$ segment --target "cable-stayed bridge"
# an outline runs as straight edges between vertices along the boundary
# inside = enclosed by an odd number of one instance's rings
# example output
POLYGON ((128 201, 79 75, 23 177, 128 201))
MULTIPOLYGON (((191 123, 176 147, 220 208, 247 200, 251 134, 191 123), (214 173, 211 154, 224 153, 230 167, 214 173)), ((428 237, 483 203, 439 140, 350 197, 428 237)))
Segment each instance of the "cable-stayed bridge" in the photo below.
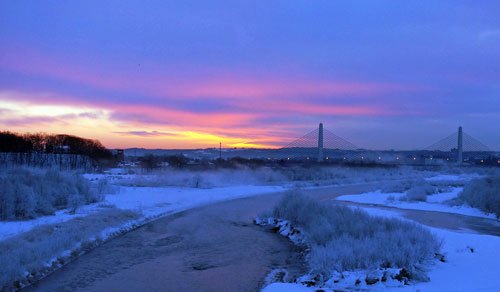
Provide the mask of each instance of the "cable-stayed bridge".
POLYGON ((434 151, 444 151, 442 152, 457 150, 462 143, 462 151, 467 152, 480 152, 484 151, 487 152, 492 150, 487 146, 478 140, 464 132, 463 133, 462 127, 459 127, 459 130, 448 136, 425 148, 425 150, 434 151))
POLYGON ((330 159, 336 154, 352 155, 359 147, 347 140, 324 128, 322 123, 320 123, 318 128, 293 141, 282 148, 277 150, 277 158, 289 160, 314 160, 319 162, 330 159))
POLYGON ((336 161, 375 161, 386 162, 390 161, 402 163, 420 163, 433 164, 439 161, 460 163, 476 157, 483 157, 492 153, 490 148, 472 136, 464 132, 461 127, 454 133, 421 150, 409 151, 371 151, 362 149, 346 139, 339 136, 324 128, 321 122, 319 127, 279 149, 275 150, 272 156, 276 159, 290 161, 312 161, 323 162, 327 161, 331 162, 336 161))

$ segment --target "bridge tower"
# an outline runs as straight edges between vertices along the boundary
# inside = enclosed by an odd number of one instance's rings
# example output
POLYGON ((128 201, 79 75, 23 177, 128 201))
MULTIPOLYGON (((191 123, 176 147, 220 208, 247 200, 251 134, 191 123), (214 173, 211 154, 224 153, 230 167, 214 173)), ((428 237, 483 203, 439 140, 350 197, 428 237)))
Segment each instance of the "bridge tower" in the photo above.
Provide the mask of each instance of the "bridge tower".
POLYGON ((318 141, 318 162, 323 162, 324 158, 324 148, 323 150, 324 145, 323 124, 321 123, 319 124, 318 141))
POLYGON ((458 130, 458 145, 457 150, 458 153, 457 162, 460 166, 461 165, 463 161, 463 136, 462 127, 460 126, 458 130))

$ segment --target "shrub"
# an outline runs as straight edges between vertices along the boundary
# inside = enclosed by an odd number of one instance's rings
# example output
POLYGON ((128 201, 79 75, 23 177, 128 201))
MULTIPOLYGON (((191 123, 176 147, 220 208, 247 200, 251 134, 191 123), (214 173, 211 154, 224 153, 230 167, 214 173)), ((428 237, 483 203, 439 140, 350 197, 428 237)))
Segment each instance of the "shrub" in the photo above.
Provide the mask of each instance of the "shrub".
POLYGON ((440 248, 440 243, 434 235, 423 227, 414 223, 393 218, 373 217, 360 209, 353 209, 345 206, 331 205, 314 200, 299 193, 293 193, 286 196, 275 208, 273 214, 277 218, 288 220, 292 225, 300 229, 304 235, 306 243, 310 248, 310 253, 307 257, 307 261, 312 273, 319 274, 327 278, 331 277, 333 272, 350 271, 360 269, 373 269, 378 267, 391 268, 403 268, 408 271, 413 279, 425 279, 425 265, 433 258, 440 248))
POLYGON ((400 197, 399 200, 404 201, 427 201, 427 196, 436 193, 440 191, 439 187, 434 186, 425 180, 421 178, 417 179, 410 179, 393 182, 388 183, 382 187, 382 192, 389 193, 401 193, 405 192, 406 194, 400 197))
POLYGON ((500 176, 490 176, 484 178, 473 180, 468 183, 460 194, 459 199, 473 207, 478 208, 487 213, 494 213, 499 220, 500 216, 500 176))
MULTIPOLYGON (((336 166, 314 167, 309 168, 296 166, 284 167, 248 167, 242 165, 229 169, 218 168, 214 169, 167 168, 154 170, 143 175, 138 175, 121 181, 120 184, 128 186, 147 186, 151 187, 170 186, 205 188, 246 184, 256 184, 280 182, 293 182, 298 185, 308 185, 313 182, 316 185, 324 185, 354 183, 360 183, 384 180, 391 180, 400 179, 408 177, 418 177, 424 174, 424 172, 405 167, 391 168, 379 168, 371 169, 356 167, 340 167, 336 166)), ((402 192, 410 188, 411 187, 407 187, 402 192)))
POLYGON ((419 179, 406 179, 387 183, 382 187, 381 191, 385 193, 402 193, 412 189, 412 188, 419 187, 423 187, 427 189, 436 189, 430 183, 425 180, 421 178, 417 178, 419 179))
POLYGON ((427 196, 433 194, 437 192, 436 188, 430 185, 423 185, 421 186, 415 186, 410 189, 406 192, 406 196, 405 196, 408 201, 420 201, 424 202, 427 201, 427 196))
POLYGON ((242 167, 243 168, 232 170, 225 169, 209 170, 198 170, 170 169, 153 172, 147 175, 138 175, 120 182, 122 185, 129 186, 165 187, 170 186, 202 188, 206 188, 237 185, 248 184, 256 184, 267 183, 286 180, 279 172, 266 167, 257 169, 249 169, 242 167))
POLYGON ((46 170, 31 168, 11 168, 3 170, 0 174, 0 220, 24 219, 28 219, 43 215, 49 215, 60 209, 69 208, 74 211, 78 207, 84 204, 94 203, 102 200, 102 193, 99 192, 104 188, 99 183, 95 186, 80 175, 73 172, 63 172, 52 169, 46 170))

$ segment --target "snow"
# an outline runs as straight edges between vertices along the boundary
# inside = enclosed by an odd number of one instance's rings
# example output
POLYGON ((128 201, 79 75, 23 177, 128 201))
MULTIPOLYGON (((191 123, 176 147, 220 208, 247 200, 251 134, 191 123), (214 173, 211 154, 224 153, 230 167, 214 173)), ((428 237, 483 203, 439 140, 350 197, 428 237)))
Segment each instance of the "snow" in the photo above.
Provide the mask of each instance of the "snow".
POLYGON ((312 288, 304 286, 299 284, 287 283, 274 283, 272 284, 267 286, 260 291, 265 292, 305 292, 316 291, 317 289, 312 288))
POLYGON ((285 187, 275 186, 233 186, 229 187, 224 187, 208 189, 181 188, 179 187, 122 187, 118 194, 110 195, 106 196, 106 202, 112 204, 121 209, 128 209, 141 211, 146 216, 156 215, 163 212, 172 211, 180 211, 202 205, 207 203, 239 198, 268 193, 284 191, 285 187))
MULTIPOLYGON (((461 231, 457 232, 435 228, 426 227, 443 240, 442 252, 445 256, 445 263, 437 261, 429 268, 428 275, 430 278, 430 282, 421 282, 399 287, 389 287, 381 285, 368 286, 363 288, 373 291, 471 291, 500 291, 500 283, 497 278, 500 273, 500 237, 487 235, 474 234, 461 231)), ((317 288, 312 288, 306 287, 300 284, 288 283, 274 283, 261 290, 265 292, 300 291, 317 291, 317 288)), ((397 217, 401 219, 403 215, 396 211, 371 208, 362 208, 372 215, 376 216, 393 217, 397 217)), ((328 288, 323 290, 330 291, 328 288)))
POLYGON ((459 181, 468 181, 481 177, 479 174, 475 173, 471 173, 469 174, 454 175, 446 174, 441 174, 431 177, 424 179, 427 181, 431 182, 448 181, 452 182, 459 181))
MULTIPOLYGON (((500 282, 498 282, 498 275, 500 275, 500 237, 494 236, 469 233, 462 231, 458 232, 436 228, 426 227, 443 240, 442 252, 445 256, 446 262, 438 262, 430 268, 428 275, 431 281, 414 284, 410 286, 399 287, 393 290, 404 291, 500 291, 500 282)), ((390 217, 397 217, 401 219, 403 215, 398 212, 387 210, 368 208, 362 208, 366 211, 373 215, 380 215, 390 217)))
POLYGON ((128 209, 140 212, 144 218, 155 217, 163 214, 181 211, 214 202, 251 196, 255 195, 282 191, 287 188, 279 186, 266 186, 243 185, 239 186, 235 186, 206 189, 175 187, 120 187, 120 191, 115 194, 108 194, 103 202, 80 207, 75 214, 69 214, 67 210, 56 211, 55 215, 40 217, 32 220, 16 221, 6 221, 0 222, 0 241, 20 233, 26 232, 40 225, 48 224, 61 223, 78 217, 82 217, 98 211, 111 205, 121 209, 128 209))
POLYGON ((404 291, 500 291, 500 284, 498 280, 500 273, 500 237, 495 236, 453 232, 435 228, 430 229, 440 237, 444 239, 443 250, 446 259, 445 263, 439 262, 428 272, 431 282, 419 283, 411 287, 405 287, 404 291))
POLYGON ((440 193, 434 194, 427 196, 427 202, 430 203, 443 203, 452 199, 456 198, 463 189, 464 188, 457 187, 459 188, 453 188, 451 191, 447 192, 440 193))
POLYGON ((496 218, 494 214, 486 214, 479 210, 465 205, 455 206, 447 205, 445 202, 458 196, 462 189, 463 188, 453 188, 448 192, 440 193, 427 196, 427 202, 416 202, 400 201, 399 198, 406 194, 402 193, 382 193, 380 190, 366 193, 340 196, 336 198, 337 200, 368 204, 375 204, 393 207, 403 209, 407 209, 431 211, 460 214, 462 215, 494 219, 496 218), (394 200, 389 199, 394 197, 394 200))
POLYGON ((52 224, 65 222, 75 218, 82 217, 87 215, 98 210, 101 204, 93 204, 91 205, 83 206, 78 209, 74 214, 70 214, 67 210, 62 210, 56 211, 54 215, 38 217, 38 218, 30 220, 8 221, 0 221, 0 241, 20 233, 26 232, 38 226, 48 224, 52 224))

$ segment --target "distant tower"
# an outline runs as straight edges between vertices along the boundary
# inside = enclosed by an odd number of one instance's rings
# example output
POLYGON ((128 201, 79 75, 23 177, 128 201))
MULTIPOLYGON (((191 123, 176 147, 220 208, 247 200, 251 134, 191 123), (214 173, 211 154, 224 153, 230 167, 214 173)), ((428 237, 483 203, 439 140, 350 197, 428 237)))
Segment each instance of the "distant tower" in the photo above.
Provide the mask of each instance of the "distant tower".
POLYGON ((463 138, 462 127, 460 126, 458 130, 458 153, 457 162, 459 165, 462 164, 463 160, 463 138))
POLYGON ((321 122, 319 125, 318 143, 318 162, 323 162, 324 157, 323 146, 323 125, 321 122))

